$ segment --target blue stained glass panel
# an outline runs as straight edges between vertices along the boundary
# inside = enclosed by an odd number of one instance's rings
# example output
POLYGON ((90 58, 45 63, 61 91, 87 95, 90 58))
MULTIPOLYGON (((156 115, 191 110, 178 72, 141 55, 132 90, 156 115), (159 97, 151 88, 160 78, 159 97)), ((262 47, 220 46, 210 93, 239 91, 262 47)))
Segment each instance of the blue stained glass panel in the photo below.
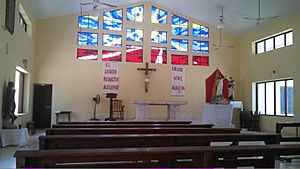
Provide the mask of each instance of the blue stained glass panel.
POLYGON ((127 20, 130 21, 139 22, 143 22, 144 16, 144 6, 142 5, 140 6, 138 6, 127 8, 127 20))
POLYGON ((193 24, 193 37, 199 37, 208 38, 209 36, 209 29, 207 27, 194 23, 193 24))
POLYGON ((209 42, 207 41, 203 41, 193 40, 192 48, 193 52, 197 52, 208 53, 209 51, 209 42))
POLYGON ((188 50, 188 40, 176 39, 172 39, 171 42, 171 50, 178 51, 182 51, 187 52, 188 50))
POLYGON ((78 32, 78 45, 83 45, 98 46, 98 34, 96 33, 79 32, 78 32))
POLYGON ((130 41, 142 42, 143 40, 143 30, 135 29, 127 29, 127 40, 130 41))
POLYGON ((172 34, 175 35, 184 36, 188 36, 188 20, 185 19, 181 17, 174 15, 172 15, 172 34))
POLYGON ((163 43, 163 44, 167 43, 167 32, 161 31, 151 31, 151 42, 158 43, 163 43))
POLYGON ((108 11, 103 13, 103 29, 106 30, 111 30, 120 31, 122 30, 123 16, 122 10, 116 10, 112 11, 108 11))
POLYGON ((103 34, 103 38, 102 45, 104 46, 117 47, 121 47, 122 45, 122 35, 107 34, 103 34))
POLYGON ((87 15, 89 16, 79 16, 78 19, 78 24, 79 28, 90 29, 98 29, 99 27, 99 22, 98 17, 94 16, 93 16, 87 15))
POLYGON ((168 14, 167 12, 161 9, 157 8, 154 6, 152 6, 152 13, 151 17, 152 23, 167 24, 167 20, 168 14))

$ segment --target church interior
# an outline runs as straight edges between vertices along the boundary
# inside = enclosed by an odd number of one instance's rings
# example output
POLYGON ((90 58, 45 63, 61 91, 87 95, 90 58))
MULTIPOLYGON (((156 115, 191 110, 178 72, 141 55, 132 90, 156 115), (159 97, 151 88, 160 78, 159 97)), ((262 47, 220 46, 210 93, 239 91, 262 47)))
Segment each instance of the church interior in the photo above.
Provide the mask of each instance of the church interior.
MULTIPOLYGON (((280 146, 284 142, 292 143, 300 141, 298 129, 300 125, 300 106, 296 103, 300 103, 300 68, 300 59, 297 53, 300 37, 300 0, 188 0, 143 0, 56 0, 0 0, 0 105, 1 115, 0 119, 2 146, 0 153, 0 163, 8 159, 14 159, 14 166, 0 166, 1 167, 40 167, 40 163, 21 162, 12 157, 18 148, 4 147, 6 130, 20 130, 27 127, 31 138, 36 140, 34 147, 46 149, 60 146, 59 139, 47 148, 48 134, 59 130, 80 135, 85 132, 98 133, 100 138, 106 127, 113 128, 124 127, 124 141, 131 130, 135 134, 141 133, 140 140, 152 140, 141 132, 158 132, 161 138, 167 140, 182 139, 183 149, 155 149, 154 142, 144 147, 153 148, 149 155, 142 150, 134 152, 138 158, 140 152, 145 160, 156 155, 162 158, 164 153, 175 153, 174 158, 185 156, 193 157, 191 152, 198 153, 208 149, 216 152, 217 156, 227 151, 204 146, 194 151, 185 145, 192 137, 183 134, 195 134, 194 140, 201 139, 200 132, 211 132, 208 138, 217 142, 222 141, 217 135, 224 134, 223 141, 262 141, 269 145, 262 146, 261 151, 272 149, 273 153, 266 155, 267 160, 273 161, 281 155, 300 155, 300 145, 280 146), (11 151, 9 157, 5 156, 7 150, 11 151)), ((183 165, 177 161, 170 163, 169 157, 164 160, 151 163, 141 162, 141 166, 175 167, 183 165)), ((234 162, 227 161, 223 159, 212 166, 204 161, 202 167, 235 167, 234 162)), ((96 144, 86 141, 93 134, 83 134, 87 136, 79 139, 83 148, 98 148, 96 144)), ((253 153, 238 146, 235 151, 253 155, 253 153)), ((275 167, 273 162, 268 162, 256 166, 275 167)), ((109 151, 101 153, 90 150, 99 158, 109 151)), ((102 168, 121 166, 101 163, 102 168)), ((25 153, 19 152, 16 156, 27 160, 25 153)), ((66 140, 77 139, 70 134, 65 134, 66 140)), ((112 139, 111 143, 123 150, 120 143, 115 143, 112 139)), ((89 152, 84 152, 86 159, 95 159, 88 156, 89 152)), ((134 165, 126 162, 122 167, 134 165)), ((300 167, 299 162, 286 165, 294 165, 300 167)), ((82 167, 98 165, 78 165, 82 167)), ((115 135, 123 135, 117 131, 115 135)), ((165 144, 157 143, 161 147, 165 144)), ((48 164, 52 167, 60 166, 48 164)), ((69 147, 76 146, 71 143, 69 147)), ((74 148, 73 153, 78 153, 74 148)))

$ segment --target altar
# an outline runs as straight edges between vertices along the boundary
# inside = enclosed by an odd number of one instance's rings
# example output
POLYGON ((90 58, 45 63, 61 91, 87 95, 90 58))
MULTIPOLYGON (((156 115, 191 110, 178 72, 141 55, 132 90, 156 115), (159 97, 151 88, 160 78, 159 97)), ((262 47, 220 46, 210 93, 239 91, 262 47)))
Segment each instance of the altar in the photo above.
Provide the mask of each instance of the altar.
POLYGON ((140 100, 138 101, 131 101, 131 103, 136 105, 136 119, 134 120, 143 120, 148 119, 148 115, 149 113, 148 109, 149 105, 156 105, 167 106, 167 120, 178 120, 180 115, 180 105, 186 105, 187 103, 187 101, 177 101, 159 100, 140 100))
POLYGON ((29 136, 28 129, 26 128, 22 128, 20 129, 2 129, 1 139, 2 143, 2 147, 5 147, 9 145, 15 145, 21 147, 27 145, 27 144, 29 140, 29 136))
POLYGON ((203 111, 202 122, 200 123, 207 124, 214 124, 215 127, 234 127, 233 123, 232 125, 233 109, 233 105, 231 104, 225 104, 227 105, 219 104, 205 104, 204 107, 203 111))

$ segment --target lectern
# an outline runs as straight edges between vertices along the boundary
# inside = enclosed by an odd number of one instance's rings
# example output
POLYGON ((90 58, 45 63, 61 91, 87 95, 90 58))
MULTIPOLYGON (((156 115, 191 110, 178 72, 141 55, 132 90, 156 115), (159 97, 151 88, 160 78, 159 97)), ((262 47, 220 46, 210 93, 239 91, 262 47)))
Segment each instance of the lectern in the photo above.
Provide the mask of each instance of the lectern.
POLYGON ((113 113, 112 110, 113 112, 113 107, 112 102, 114 98, 117 98, 117 94, 115 93, 108 93, 105 95, 107 96, 105 97, 110 99, 110 107, 109 118, 105 118, 105 121, 114 121, 117 120, 113 117, 113 113))

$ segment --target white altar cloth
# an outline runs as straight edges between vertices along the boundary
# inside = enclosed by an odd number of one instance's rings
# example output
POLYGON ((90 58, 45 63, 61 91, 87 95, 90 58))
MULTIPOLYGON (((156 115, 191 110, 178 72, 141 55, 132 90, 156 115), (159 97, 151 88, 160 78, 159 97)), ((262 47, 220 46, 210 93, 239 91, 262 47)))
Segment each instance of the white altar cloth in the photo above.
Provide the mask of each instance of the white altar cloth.
POLYGON ((159 100, 141 100, 137 101, 131 101, 131 103, 136 105, 136 120, 143 120, 148 119, 148 113, 149 115, 148 106, 151 105, 160 105, 167 106, 168 111, 167 120, 174 120, 179 119, 180 113, 180 105, 184 105, 187 104, 187 101, 177 101, 159 100))
POLYGON ((214 124, 214 127, 233 127, 232 121, 233 111, 233 105, 229 104, 225 105, 219 104, 205 104, 204 107, 202 119, 202 122, 200 123, 207 124, 214 124))
POLYGON ((230 104, 233 105, 233 108, 240 109, 242 112, 243 110, 243 102, 241 101, 230 101, 230 104))
POLYGON ((2 132, 1 137, 2 143, 2 147, 5 147, 9 145, 16 145, 20 147, 23 146, 27 145, 27 144, 29 140, 29 136, 28 129, 26 128, 22 128, 20 129, 3 129, 2 132))

